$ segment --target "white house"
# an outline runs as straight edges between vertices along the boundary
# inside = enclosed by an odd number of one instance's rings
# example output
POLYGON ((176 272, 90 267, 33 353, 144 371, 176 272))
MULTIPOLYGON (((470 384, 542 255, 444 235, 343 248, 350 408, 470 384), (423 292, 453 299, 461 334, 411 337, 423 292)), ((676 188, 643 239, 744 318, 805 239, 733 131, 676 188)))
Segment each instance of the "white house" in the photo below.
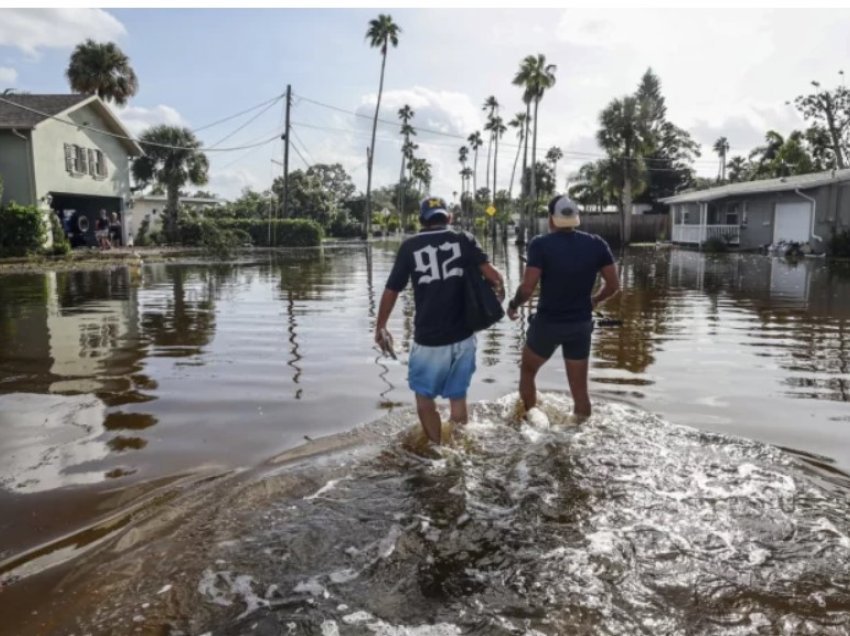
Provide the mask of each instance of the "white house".
POLYGON ((96 245, 94 234, 95 221, 100 211, 117 212, 123 225, 125 212, 130 198, 130 159, 143 154, 143 150, 112 111, 96 96, 76 94, 14 94, 0 96, 0 171, 4 184, 2 202, 14 201, 23 205, 38 205, 47 215, 51 212, 58 214, 72 234, 72 245, 96 245))
MULTIPOLYGON (((127 214, 127 232, 135 235, 143 221, 147 218, 150 231, 162 229, 163 217, 167 199, 166 195, 136 194, 132 199, 127 214)), ((181 207, 201 212, 206 209, 223 205, 227 202, 218 198, 194 197, 180 197, 178 201, 181 207)))

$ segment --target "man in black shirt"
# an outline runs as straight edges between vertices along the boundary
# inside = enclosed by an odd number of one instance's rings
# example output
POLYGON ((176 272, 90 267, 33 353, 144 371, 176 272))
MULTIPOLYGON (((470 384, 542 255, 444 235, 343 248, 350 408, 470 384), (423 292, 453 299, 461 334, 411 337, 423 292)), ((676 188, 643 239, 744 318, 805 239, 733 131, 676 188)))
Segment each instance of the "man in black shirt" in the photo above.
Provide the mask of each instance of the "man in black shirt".
POLYGON ((414 340, 409 359, 408 384, 416 395, 417 412, 424 431, 432 442, 439 444, 441 437, 441 423, 434 398, 441 396, 450 399, 450 419, 461 425, 467 421, 466 395, 475 369, 476 338, 465 324, 464 309, 465 268, 470 264, 478 266, 482 275, 493 285, 500 299, 504 298, 502 275, 488 262, 488 258, 472 235, 448 228, 451 218, 444 199, 427 197, 420 205, 420 219, 423 229, 416 235, 404 241, 401 245, 381 299, 375 333, 375 341, 380 345, 385 342, 386 325, 399 294, 412 278, 415 305, 414 340))
POLYGON ((592 327, 592 310, 619 291, 619 278, 613 255, 607 243, 599 236, 577 231, 580 221, 577 205, 566 196, 558 195, 549 202, 549 234, 536 237, 529 243, 527 262, 523 280, 508 308, 508 317, 516 321, 518 308, 531 297, 537 284, 542 285, 536 313, 531 320, 522 356, 519 392, 527 411, 536 405, 535 375, 557 348, 561 347, 576 415, 589 416, 592 412, 587 386, 592 327), (605 284, 593 295, 593 289, 600 273, 605 284))

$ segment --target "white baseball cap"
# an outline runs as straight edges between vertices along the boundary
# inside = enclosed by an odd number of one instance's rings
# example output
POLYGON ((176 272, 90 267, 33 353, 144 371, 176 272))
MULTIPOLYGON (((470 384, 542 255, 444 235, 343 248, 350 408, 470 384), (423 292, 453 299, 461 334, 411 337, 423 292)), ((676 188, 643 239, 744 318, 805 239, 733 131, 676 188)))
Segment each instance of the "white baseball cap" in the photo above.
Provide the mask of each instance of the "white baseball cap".
POLYGON ((577 205, 565 195, 557 195, 549 202, 548 209, 553 225, 560 228, 574 228, 580 225, 579 210, 577 205))

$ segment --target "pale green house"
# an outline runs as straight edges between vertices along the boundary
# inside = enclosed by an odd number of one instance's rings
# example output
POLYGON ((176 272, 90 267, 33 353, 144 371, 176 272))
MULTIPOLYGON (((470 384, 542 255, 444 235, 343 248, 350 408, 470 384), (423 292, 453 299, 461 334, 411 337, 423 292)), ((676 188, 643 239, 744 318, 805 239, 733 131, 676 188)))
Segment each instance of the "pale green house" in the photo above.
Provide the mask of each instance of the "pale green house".
POLYGON ((40 206, 47 215, 53 213, 58 215, 72 235, 72 245, 95 245, 94 231, 95 221, 100 211, 117 212, 122 223, 123 238, 126 245, 125 211, 130 200, 130 160, 144 152, 108 106, 96 96, 73 94, 50 95, 36 94, 3 95, 0 104, 0 175, 4 182, 2 202, 14 201, 20 204, 40 206))

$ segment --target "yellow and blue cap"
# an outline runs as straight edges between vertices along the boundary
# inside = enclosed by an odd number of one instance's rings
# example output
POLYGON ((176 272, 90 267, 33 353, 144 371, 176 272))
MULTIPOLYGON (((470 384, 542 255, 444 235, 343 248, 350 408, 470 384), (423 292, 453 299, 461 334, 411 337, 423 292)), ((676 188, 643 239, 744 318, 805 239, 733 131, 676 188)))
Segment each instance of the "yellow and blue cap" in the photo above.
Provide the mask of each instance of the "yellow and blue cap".
POLYGON ((448 207, 444 199, 437 197, 427 197, 420 202, 420 219, 424 221, 428 221, 436 215, 441 214, 445 216, 447 220, 449 216, 448 207))

